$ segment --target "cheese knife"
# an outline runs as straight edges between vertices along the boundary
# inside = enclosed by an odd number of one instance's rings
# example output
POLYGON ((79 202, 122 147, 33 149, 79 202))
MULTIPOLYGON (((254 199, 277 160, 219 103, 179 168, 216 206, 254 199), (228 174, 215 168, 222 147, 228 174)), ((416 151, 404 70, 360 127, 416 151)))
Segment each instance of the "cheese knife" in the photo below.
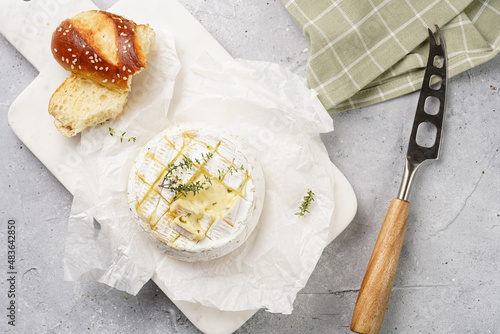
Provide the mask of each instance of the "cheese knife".
POLYGON ((440 29, 436 25, 436 30, 438 37, 437 41, 433 32, 428 28, 430 45, 428 61, 418 102, 411 134, 408 146, 403 177, 397 198, 393 198, 387 213, 370 259, 358 296, 351 323, 351 330, 358 333, 378 333, 382 323, 390 296, 402 247, 410 205, 407 198, 416 172, 423 161, 438 159, 440 148, 445 106, 447 75, 447 61, 445 43, 440 29), (420 133, 425 132, 424 136, 430 134, 430 131, 423 131, 427 128, 434 128, 434 142, 430 137, 430 146, 420 133), (435 108, 430 108, 431 104, 432 99, 435 108), (436 102, 439 101, 439 108, 435 107, 436 102))

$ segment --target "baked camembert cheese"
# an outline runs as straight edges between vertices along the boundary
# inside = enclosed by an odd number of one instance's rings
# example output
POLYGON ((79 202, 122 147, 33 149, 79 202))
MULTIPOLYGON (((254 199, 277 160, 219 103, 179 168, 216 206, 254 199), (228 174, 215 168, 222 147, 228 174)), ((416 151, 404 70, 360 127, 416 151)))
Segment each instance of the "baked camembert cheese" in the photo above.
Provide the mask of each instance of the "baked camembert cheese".
POLYGON ((185 124, 170 128, 157 135, 142 149, 133 165, 129 179, 128 193, 130 207, 136 221, 148 232, 155 237, 154 241, 169 255, 180 260, 189 261, 209 260, 223 256, 234 250, 244 243, 256 226, 262 209, 265 190, 264 179, 260 166, 249 148, 240 138, 213 128, 185 124))

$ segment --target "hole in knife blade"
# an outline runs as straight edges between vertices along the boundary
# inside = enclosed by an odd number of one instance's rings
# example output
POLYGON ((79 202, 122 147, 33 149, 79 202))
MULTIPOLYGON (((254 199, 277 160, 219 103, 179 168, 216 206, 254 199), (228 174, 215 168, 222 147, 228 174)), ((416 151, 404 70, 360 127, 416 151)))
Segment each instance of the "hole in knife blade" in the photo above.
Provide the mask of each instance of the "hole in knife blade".
POLYGON ((429 122, 423 122, 419 124, 417 131, 416 138, 416 142, 419 146, 427 148, 433 147, 436 141, 437 131, 437 129, 435 125, 429 122))
POLYGON ((424 106, 424 112, 430 115, 437 115, 439 111, 440 107, 440 100, 437 98, 433 96, 428 96, 425 101, 424 106))
POLYGON ((435 90, 439 90, 441 88, 442 78, 440 75, 432 74, 434 75, 431 75, 429 84, 431 89, 435 90))
POLYGON ((436 55, 433 60, 433 66, 437 68, 443 68, 444 62, 444 57, 437 55, 436 55))

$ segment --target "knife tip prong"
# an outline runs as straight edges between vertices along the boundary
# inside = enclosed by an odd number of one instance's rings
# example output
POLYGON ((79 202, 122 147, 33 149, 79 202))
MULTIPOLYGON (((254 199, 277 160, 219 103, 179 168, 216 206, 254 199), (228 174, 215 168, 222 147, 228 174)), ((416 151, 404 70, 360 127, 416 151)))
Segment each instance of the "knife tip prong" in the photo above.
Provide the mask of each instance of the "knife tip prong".
POLYGON ((442 34, 442 32, 438 25, 434 25, 436 26, 436 31, 439 37, 439 45, 441 45, 443 49, 445 45, 444 41, 444 38, 442 34))
POLYGON ((435 33, 429 28, 428 29, 430 43, 434 45, 440 45, 440 46, 444 45, 444 39, 440 27, 436 24, 434 25, 436 30, 435 33), (438 39, 436 39, 436 38, 436 33, 438 37, 438 39))

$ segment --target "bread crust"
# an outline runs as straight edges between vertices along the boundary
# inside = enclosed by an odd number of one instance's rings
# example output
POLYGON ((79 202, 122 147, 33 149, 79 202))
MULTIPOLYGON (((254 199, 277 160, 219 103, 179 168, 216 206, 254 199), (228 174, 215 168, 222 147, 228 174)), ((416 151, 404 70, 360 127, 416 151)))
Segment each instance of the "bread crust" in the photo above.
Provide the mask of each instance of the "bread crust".
POLYGON ((130 90, 131 76, 145 68, 148 50, 145 50, 139 41, 136 33, 137 27, 142 27, 132 21, 111 13, 100 11, 86 11, 62 22, 53 34, 51 45, 52 53, 57 62, 64 68, 72 73, 84 76, 113 90, 130 90))

